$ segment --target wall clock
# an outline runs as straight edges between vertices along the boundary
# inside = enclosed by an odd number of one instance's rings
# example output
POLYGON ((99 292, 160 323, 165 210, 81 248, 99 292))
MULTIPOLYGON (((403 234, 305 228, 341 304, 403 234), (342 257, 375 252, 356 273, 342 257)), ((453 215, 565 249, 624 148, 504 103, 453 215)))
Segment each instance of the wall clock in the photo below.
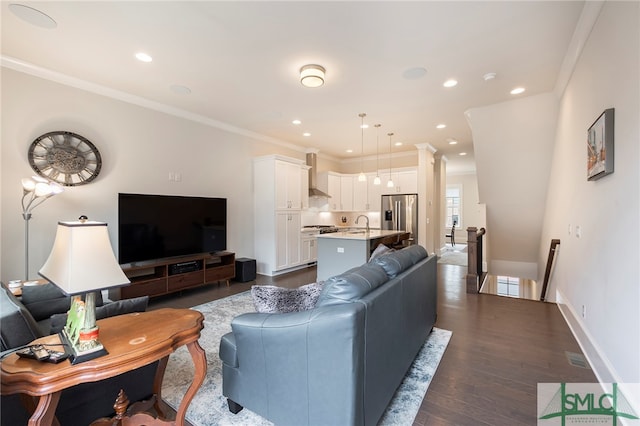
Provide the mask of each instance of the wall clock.
POLYGON ((100 172, 102 164, 101 156, 96 146, 83 136, 67 131, 53 131, 40 136, 31 143, 28 153, 28 159, 32 168, 38 175, 66 186, 76 186, 86 184, 94 180, 100 172))

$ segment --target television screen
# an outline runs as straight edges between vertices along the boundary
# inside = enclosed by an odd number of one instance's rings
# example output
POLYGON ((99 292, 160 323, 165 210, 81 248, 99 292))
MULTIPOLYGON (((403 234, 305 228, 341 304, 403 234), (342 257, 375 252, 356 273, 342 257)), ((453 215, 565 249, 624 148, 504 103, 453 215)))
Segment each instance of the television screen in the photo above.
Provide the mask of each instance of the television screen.
POLYGON ((226 198, 217 198, 132 194, 119 193, 118 206, 119 263, 124 264, 154 259, 226 250, 226 234, 227 202, 226 198))

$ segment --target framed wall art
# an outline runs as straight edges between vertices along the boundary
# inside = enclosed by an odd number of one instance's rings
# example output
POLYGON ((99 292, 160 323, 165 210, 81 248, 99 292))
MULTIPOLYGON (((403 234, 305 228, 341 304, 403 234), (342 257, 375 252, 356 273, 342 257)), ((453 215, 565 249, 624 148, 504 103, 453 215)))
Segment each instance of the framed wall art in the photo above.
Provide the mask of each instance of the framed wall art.
POLYGON ((588 129, 587 148, 587 180, 596 180, 614 172, 614 108, 610 108, 605 110, 588 129))

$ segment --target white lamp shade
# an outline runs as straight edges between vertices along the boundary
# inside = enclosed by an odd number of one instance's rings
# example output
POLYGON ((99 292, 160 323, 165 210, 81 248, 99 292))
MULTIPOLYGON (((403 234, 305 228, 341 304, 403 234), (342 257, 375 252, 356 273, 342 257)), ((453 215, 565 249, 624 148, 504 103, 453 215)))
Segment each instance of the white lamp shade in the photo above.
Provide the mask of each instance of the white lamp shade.
POLYGON ((59 222, 53 247, 49 257, 39 272, 41 276, 57 286, 65 293, 69 295, 84 293, 113 287, 126 285, 130 283, 120 267, 113 252, 108 233, 106 223, 86 221, 84 222, 59 222))

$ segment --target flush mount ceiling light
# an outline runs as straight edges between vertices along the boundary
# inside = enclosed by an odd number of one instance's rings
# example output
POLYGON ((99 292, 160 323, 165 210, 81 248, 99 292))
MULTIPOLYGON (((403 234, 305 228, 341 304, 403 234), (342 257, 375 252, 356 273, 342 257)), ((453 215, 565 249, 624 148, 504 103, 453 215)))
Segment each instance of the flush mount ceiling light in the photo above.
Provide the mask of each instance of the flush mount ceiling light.
POLYGON ((303 66, 300 70, 300 81, 303 86, 313 88, 322 86, 324 83, 325 72, 325 68, 319 65, 310 64, 303 66))
POLYGON ((8 7, 11 12, 19 18, 30 24, 43 28, 48 29, 53 29, 57 27, 57 22, 44 13, 36 9, 21 4, 13 3, 8 5, 8 7))
POLYGON ((492 72, 491 72, 484 74, 483 78, 485 81, 489 81, 495 79, 496 77, 496 73, 492 72))

